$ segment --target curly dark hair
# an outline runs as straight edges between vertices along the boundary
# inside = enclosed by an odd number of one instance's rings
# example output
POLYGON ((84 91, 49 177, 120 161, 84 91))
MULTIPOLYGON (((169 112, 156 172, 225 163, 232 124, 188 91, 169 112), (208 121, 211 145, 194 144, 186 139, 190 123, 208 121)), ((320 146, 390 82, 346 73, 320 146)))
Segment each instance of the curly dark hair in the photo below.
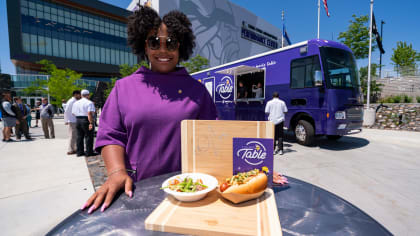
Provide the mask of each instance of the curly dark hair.
POLYGON ((164 23, 167 27, 169 35, 177 39, 180 43, 179 52, 179 59, 185 61, 189 59, 193 52, 193 48, 195 47, 195 37, 192 30, 192 25, 191 23, 185 14, 179 11, 171 11, 164 16, 162 20, 156 11, 151 8, 142 6, 139 5, 139 9, 135 11, 132 15, 128 17, 127 29, 128 35, 128 44, 132 49, 133 53, 139 56, 141 60, 147 60, 147 56, 145 53, 145 43, 148 33, 152 30, 157 31, 161 24, 164 23))

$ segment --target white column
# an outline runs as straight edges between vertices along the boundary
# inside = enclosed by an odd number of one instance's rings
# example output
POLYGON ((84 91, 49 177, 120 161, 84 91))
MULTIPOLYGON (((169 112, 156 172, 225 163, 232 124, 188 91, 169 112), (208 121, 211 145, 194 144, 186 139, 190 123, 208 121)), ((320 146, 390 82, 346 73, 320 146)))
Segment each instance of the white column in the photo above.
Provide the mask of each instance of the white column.
POLYGON ((370 90, 371 72, 371 56, 372 38, 372 27, 373 9, 373 0, 371 0, 370 3, 370 18, 369 37, 369 47, 368 66, 368 72, 367 91, 367 107, 369 110, 370 100, 370 90))
POLYGON ((318 20, 317 35, 318 40, 320 37, 320 0, 318 0, 318 20))

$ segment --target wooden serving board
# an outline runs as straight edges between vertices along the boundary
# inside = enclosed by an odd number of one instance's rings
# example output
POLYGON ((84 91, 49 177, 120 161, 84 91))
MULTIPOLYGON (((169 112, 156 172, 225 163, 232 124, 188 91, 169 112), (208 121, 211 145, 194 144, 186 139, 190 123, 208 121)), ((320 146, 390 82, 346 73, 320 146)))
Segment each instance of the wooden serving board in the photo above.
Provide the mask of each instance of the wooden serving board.
POLYGON ((232 158, 233 152, 232 148, 233 138, 269 138, 274 139, 274 126, 272 122, 262 121, 232 121, 210 120, 185 120, 181 122, 182 154, 182 173, 195 172, 206 173, 217 178, 219 182, 232 175, 233 169, 233 162, 232 158))
POLYGON ((272 235, 281 236, 282 233, 273 191, 268 188, 265 193, 257 199, 238 204, 234 204, 224 199, 215 191, 210 192, 204 199, 194 202, 180 202, 171 196, 167 196, 161 204, 149 215, 145 221, 145 228, 149 230, 184 234, 201 235, 252 235, 259 236, 272 235))

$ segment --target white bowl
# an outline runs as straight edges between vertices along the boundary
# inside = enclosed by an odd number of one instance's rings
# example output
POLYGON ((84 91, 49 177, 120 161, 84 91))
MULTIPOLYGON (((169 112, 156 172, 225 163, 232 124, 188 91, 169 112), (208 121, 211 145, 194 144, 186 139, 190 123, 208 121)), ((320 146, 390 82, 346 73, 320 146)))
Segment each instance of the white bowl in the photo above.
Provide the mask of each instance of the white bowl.
POLYGON ((202 173, 182 173, 184 174, 177 175, 169 178, 162 183, 162 188, 164 188, 164 191, 169 194, 176 198, 177 200, 187 202, 197 201, 203 198, 210 192, 215 189, 218 185, 218 182, 216 178, 212 176, 202 173), (193 193, 183 192, 177 192, 163 187, 167 187, 170 181, 174 179, 178 179, 180 181, 185 180, 183 179, 187 177, 191 178, 195 181, 200 178, 203 182, 203 184, 207 186, 207 189, 199 191, 193 193))

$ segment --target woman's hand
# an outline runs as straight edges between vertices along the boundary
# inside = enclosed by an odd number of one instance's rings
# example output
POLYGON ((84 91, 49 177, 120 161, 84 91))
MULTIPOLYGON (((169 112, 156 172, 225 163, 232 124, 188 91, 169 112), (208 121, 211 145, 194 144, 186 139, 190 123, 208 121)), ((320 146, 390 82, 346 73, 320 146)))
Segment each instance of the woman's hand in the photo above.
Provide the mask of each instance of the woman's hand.
POLYGON ((121 170, 111 174, 105 183, 92 195, 81 209, 82 210, 90 206, 88 213, 90 214, 101 206, 102 203, 101 212, 102 212, 110 205, 116 194, 120 189, 124 188, 125 192, 130 198, 133 196, 132 189, 133 182, 131 178, 127 174, 125 170, 121 170))

